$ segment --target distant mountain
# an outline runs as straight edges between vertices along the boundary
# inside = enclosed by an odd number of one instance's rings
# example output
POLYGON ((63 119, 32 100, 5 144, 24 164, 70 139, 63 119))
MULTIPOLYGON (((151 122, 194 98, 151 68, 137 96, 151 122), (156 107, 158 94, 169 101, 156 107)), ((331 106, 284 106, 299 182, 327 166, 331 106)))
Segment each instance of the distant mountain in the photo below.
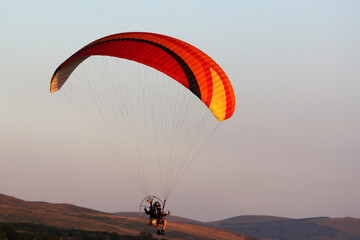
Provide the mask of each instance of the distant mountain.
MULTIPOLYGON (((158 239, 159 235, 155 234, 155 229, 145 224, 146 220, 127 217, 122 217, 111 214, 98 211, 69 204, 55 204, 43 202, 35 202, 25 201, 2 194, 0 194, 0 223, 32 223, 35 227, 42 226, 48 227, 52 226, 60 229, 92 231, 113 233, 114 232, 120 235, 138 237, 138 239, 144 239, 145 234, 147 239, 158 239)), ((255 240, 256 238, 250 237, 240 234, 214 228, 177 222, 170 222, 166 229, 166 236, 160 239, 232 239, 255 240)), ((9 230, 19 225, 10 224, 9 230)))
POLYGON ((250 223, 269 222, 284 221, 291 220, 291 218, 277 217, 273 216, 259 215, 241 215, 243 216, 238 216, 218 221, 209 222, 206 224, 215 225, 227 225, 234 224, 245 223, 252 224, 250 223))
POLYGON ((231 218, 220 221, 207 223, 204 225, 218 228, 253 236, 262 239, 297 240, 326 240, 330 239, 339 240, 360 240, 360 219, 350 218, 335 218, 321 217, 315 218, 293 219, 268 216, 241 216, 237 217, 231 218))
POLYGON ((338 234, 339 230, 318 224, 313 221, 320 218, 308 219, 285 219, 266 216, 258 216, 250 217, 248 216, 244 217, 240 216, 235 218, 222 220, 223 221, 212 222, 205 225, 237 232, 242 231, 246 234, 252 234, 257 237, 263 239, 284 239, 288 240, 313 239, 335 239, 334 237, 338 234))

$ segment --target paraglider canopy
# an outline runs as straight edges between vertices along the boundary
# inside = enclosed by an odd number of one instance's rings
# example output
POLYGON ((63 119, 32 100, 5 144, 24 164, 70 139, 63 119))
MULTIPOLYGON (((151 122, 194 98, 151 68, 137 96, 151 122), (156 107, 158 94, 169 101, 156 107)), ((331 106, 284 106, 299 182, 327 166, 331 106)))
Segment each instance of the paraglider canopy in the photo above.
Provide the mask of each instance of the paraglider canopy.
POLYGON ((235 108, 235 96, 230 82, 225 73, 216 62, 203 52, 191 45, 180 40, 168 36, 152 33, 134 32, 116 34, 101 38, 85 46, 70 57, 57 68, 51 80, 50 91, 54 92, 60 89, 77 66, 91 55, 99 55, 110 56, 132 60, 152 67, 166 74, 183 85, 205 103, 219 121, 227 119, 231 117, 235 108))

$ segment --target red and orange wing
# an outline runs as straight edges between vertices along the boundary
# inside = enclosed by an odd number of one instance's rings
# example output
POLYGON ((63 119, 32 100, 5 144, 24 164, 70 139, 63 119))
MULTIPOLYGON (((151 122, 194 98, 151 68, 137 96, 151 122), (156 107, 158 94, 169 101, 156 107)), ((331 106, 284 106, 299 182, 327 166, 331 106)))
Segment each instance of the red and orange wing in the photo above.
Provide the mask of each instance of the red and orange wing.
POLYGON ((78 65, 87 58, 93 55, 99 55, 117 57, 135 61, 152 67, 166 74, 180 83, 187 88, 200 99, 205 103, 219 121, 221 121, 231 117, 235 108, 235 97, 231 83, 225 73, 216 62, 203 52, 191 45, 180 40, 160 34, 137 32, 130 32, 111 35, 97 40, 89 44, 78 51, 70 57, 57 68, 51 80, 50 92, 54 92, 60 89, 65 82, 78 65))

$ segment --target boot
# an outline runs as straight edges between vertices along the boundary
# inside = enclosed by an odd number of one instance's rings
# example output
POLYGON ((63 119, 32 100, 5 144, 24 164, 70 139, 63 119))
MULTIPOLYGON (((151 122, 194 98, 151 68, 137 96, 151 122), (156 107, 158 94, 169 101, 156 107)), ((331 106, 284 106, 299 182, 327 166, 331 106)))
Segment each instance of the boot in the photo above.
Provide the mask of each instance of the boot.
POLYGON ((161 231, 161 235, 165 235, 164 230, 163 228, 161 231))
POLYGON ((159 235, 161 235, 161 233, 159 229, 157 231, 158 236, 159 235))

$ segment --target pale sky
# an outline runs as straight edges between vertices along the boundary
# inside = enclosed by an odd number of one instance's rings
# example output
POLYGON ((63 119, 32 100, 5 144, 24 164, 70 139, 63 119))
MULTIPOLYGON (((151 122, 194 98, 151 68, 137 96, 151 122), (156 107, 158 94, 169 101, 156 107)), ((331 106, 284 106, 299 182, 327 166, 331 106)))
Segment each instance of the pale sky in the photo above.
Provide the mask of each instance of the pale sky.
POLYGON ((30 201, 64 202, 108 212, 137 210, 141 197, 127 181, 123 173, 116 171, 106 161, 97 145, 69 114, 59 107, 59 100, 48 92, 52 73, 66 58, 89 42, 110 34, 132 31, 155 32, 179 38, 203 50, 223 68, 233 85, 237 103, 234 116, 223 123, 168 200, 168 206, 175 215, 206 221, 211 221, 239 215, 270 215, 296 218, 321 216, 340 217, 350 216, 360 218, 360 127, 360 1, 193 1, 44 1, 0 1, 0 26, 2 31, 0 44, 0 192, 30 201))

